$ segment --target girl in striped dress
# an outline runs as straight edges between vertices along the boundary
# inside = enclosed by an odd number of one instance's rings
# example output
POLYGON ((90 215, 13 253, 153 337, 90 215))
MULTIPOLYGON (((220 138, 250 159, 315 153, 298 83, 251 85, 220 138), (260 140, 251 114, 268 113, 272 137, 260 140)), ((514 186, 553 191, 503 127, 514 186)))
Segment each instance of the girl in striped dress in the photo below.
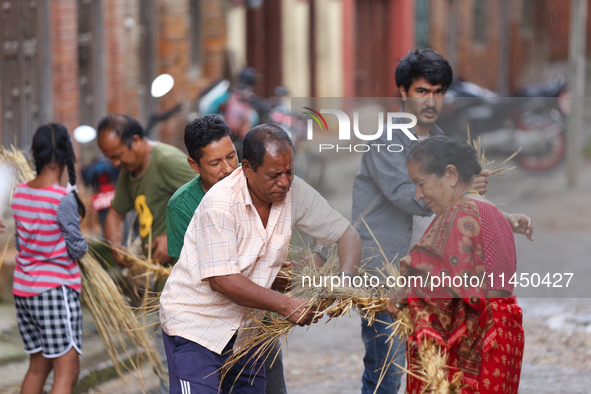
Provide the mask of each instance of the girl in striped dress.
POLYGON ((21 393, 42 393, 46 378, 53 368, 54 374, 52 393, 71 393, 78 378, 82 333, 82 317, 79 296, 81 289, 81 276, 76 260, 87 252, 87 245, 80 229, 80 222, 86 211, 76 191, 75 157, 70 136, 66 128, 60 124, 47 124, 38 128, 33 138, 32 150, 37 176, 34 180, 19 185, 15 190, 12 205, 16 228, 15 244, 18 251, 15 268, 13 289, 19 328, 26 351, 30 356, 30 364, 21 389, 21 393), (67 168, 69 182, 67 188, 60 186, 63 172, 67 168))

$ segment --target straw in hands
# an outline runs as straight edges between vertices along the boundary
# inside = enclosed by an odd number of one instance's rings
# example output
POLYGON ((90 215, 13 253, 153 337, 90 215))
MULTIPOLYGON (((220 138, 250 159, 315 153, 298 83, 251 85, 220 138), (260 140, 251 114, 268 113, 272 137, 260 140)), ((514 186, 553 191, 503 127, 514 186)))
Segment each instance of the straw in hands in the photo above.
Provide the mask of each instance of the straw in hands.
POLYGON ((494 161, 489 161, 485 156, 485 152, 481 145, 481 140, 479 135, 475 140, 471 140, 469 125, 467 131, 468 138, 467 143, 472 145, 476 149, 477 153, 477 159, 479 163, 483 170, 489 171, 493 175, 502 175, 506 172, 512 170, 516 168, 515 166, 508 168, 505 167, 501 168, 504 165, 511 160, 521 152, 522 146, 515 152, 506 159, 500 164, 492 168, 494 161))
POLYGON ((27 181, 33 180, 35 178, 35 174, 29 162, 22 151, 17 150, 12 144, 9 148, 4 148, 0 149, 0 162, 8 166, 14 173, 16 181, 15 185, 13 187, 27 181))
POLYGON ((129 266, 141 268, 142 273, 141 276, 154 275, 156 279, 167 278, 172 270, 172 267, 160 265, 155 260, 144 258, 141 252, 141 238, 137 237, 129 246, 127 249, 117 248, 107 242, 92 236, 86 235, 86 238, 92 240, 92 241, 105 246, 116 249, 119 254, 123 256, 123 259, 129 266), (139 242, 139 249, 137 245, 139 242))

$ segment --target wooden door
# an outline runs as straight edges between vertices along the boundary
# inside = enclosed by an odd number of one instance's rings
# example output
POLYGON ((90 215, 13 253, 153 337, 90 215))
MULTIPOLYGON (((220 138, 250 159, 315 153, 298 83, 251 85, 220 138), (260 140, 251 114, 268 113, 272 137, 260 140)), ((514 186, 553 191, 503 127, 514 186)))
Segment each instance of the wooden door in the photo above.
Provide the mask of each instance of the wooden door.
POLYGON ((2 44, 0 50, 0 71, 1 117, 2 142, 4 146, 8 146, 16 141, 18 147, 22 149, 29 149, 35 129, 40 125, 41 105, 41 80, 39 47, 40 33, 40 2, 16 0, 2 0, 0 10, 0 40, 2 44))
POLYGON ((265 1, 262 5, 257 8, 247 10, 247 65, 254 68, 259 75, 259 80, 255 88, 255 92, 262 97, 268 97, 273 96, 275 87, 283 85, 282 31, 282 12, 281 1, 265 1))
POLYGON ((356 33, 355 54, 355 95, 359 97, 387 97, 391 95, 389 91, 390 83, 394 70, 390 68, 390 24, 396 22, 389 19, 391 15, 390 8, 390 0, 356 0, 356 16, 355 29, 356 33))

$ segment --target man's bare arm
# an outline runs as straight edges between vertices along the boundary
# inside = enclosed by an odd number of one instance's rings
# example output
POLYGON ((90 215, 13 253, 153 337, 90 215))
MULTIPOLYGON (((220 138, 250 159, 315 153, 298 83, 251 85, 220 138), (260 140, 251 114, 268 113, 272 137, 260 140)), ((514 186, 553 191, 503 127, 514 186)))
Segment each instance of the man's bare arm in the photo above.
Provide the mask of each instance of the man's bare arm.
POLYGON ((231 301, 241 306, 275 312, 287 317, 290 322, 303 326, 315 322, 314 314, 315 308, 307 308, 308 300, 290 298, 284 295, 258 285, 241 274, 230 274, 232 275, 217 276, 208 278, 209 283, 212 290, 223 295, 231 301))
POLYGON ((357 231, 350 225, 337 242, 338 248, 338 252, 340 263, 340 268, 341 272, 349 273, 355 275, 356 275, 361 259, 361 239, 357 231))
MULTIPOLYGON (((108 213, 105 221, 104 230, 106 239, 112 244, 114 248, 121 248, 122 244, 124 228, 124 224, 125 214, 120 213, 115 210, 111 207, 108 213)), ((121 256, 112 248, 113 254, 118 265, 122 265, 123 263, 121 256)))
POLYGON ((488 191, 487 186, 489 179, 488 179, 491 175, 490 171, 482 170, 478 176, 474 177, 473 181, 472 182, 472 189, 477 191, 480 193, 479 194, 483 195, 488 191))
POLYGON ((533 224, 531 218, 526 215, 517 213, 509 213, 501 211, 510 224, 512 228, 514 233, 520 234, 524 234, 531 241, 533 241, 533 224))

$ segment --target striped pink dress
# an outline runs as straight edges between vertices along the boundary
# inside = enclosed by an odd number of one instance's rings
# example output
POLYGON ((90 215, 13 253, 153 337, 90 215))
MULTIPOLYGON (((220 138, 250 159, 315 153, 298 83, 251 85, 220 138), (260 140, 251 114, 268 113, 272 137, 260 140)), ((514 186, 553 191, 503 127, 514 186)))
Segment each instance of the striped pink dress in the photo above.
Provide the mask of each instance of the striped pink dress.
POLYGON ((13 295, 24 297, 30 297, 51 289, 65 285, 80 293, 81 288, 81 280, 79 268, 75 259, 82 257, 87 249, 86 241, 82 236, 79 224, 80 220, 74 195, 67 192, 65 188, 58 186, 52 186, 38 189, 29 187, 27 183, 23 183, 16 188, 12 203, 12 208, 16 226, 16 232, 15 243, 18 251, 14 277, 13 295))

